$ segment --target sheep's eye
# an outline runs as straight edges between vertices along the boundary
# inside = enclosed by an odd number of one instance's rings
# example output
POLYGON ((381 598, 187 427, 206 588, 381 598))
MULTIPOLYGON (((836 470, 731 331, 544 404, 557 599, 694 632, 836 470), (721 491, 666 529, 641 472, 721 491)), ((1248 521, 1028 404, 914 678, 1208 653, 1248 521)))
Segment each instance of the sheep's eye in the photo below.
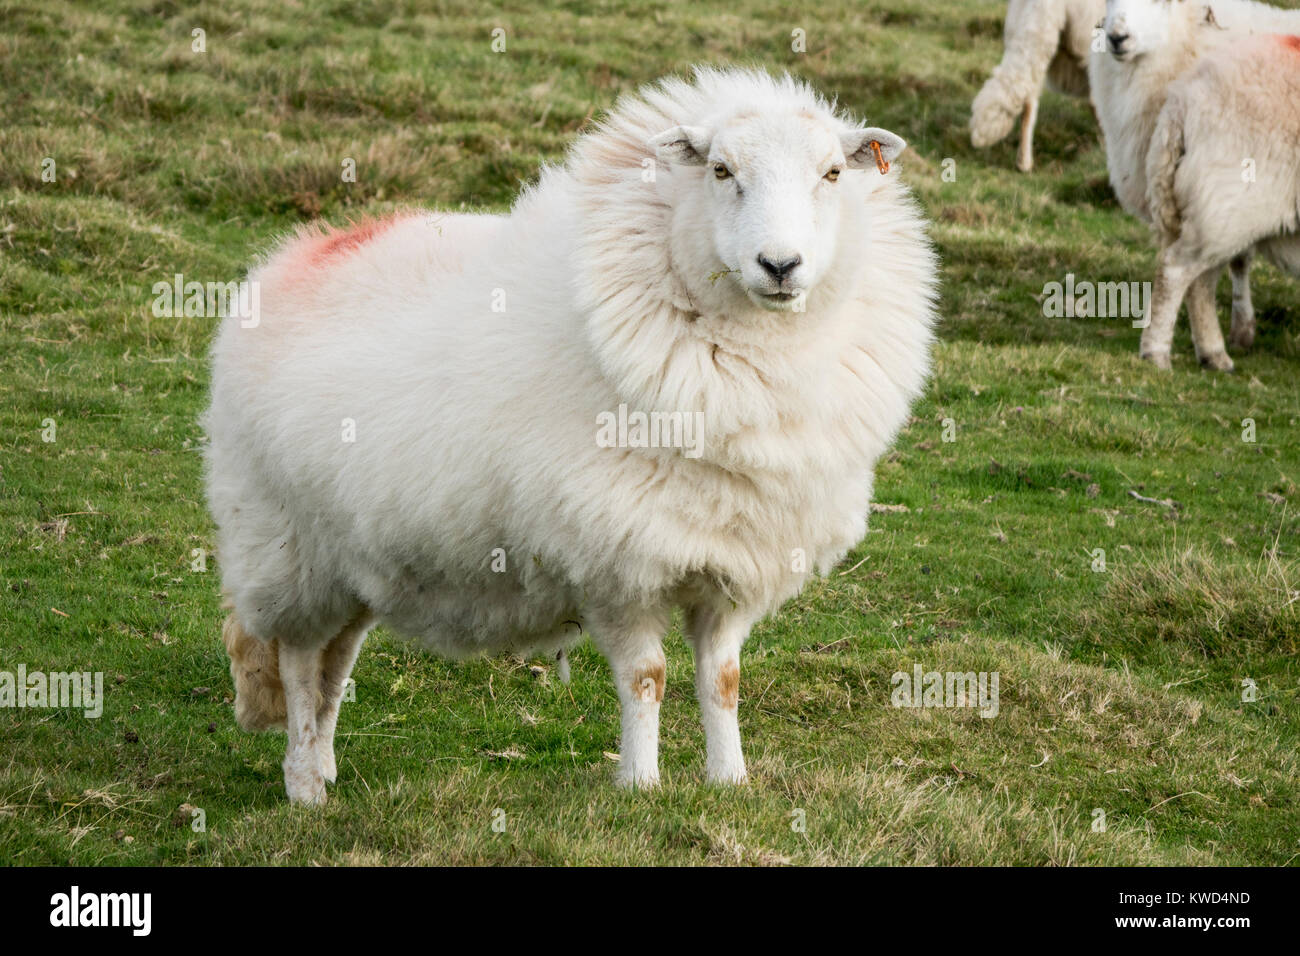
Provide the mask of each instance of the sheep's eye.
POLYGON ((713 166, 716 179, 721 180, 725 180, 731 178, 732 174, 723 163, 717 163, 713 166))
POLYGON ((837 167, 832 167, 825 175, 825 179, 831 182, 836 182, 840 175, 841 169, 837 167))

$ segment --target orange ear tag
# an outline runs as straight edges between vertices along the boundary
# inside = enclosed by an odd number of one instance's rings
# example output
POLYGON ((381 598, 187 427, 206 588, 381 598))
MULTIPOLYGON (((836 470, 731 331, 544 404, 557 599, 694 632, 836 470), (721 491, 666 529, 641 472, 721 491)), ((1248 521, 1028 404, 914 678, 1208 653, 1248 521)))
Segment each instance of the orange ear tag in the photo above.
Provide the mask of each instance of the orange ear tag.
POLYGON ((881 175, 887 174, 890 169, 890 163, 884 159, 880 143, 873 140, 868 145, 874 152, 878 169, 881 175))

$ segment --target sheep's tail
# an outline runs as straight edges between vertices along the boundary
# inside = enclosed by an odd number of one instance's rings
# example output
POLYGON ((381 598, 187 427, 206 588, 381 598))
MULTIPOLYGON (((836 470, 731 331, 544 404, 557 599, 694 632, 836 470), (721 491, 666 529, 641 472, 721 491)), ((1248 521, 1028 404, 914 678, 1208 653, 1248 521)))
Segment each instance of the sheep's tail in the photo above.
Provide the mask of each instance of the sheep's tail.
POLYGON ((974 99, 970 124, 972 146, 983 148, 992 145, 1007 137, 1028 102, 1036 101, 1041 93, 1049 68, 1061 43, 1061 33, 1065 26, 1063 5, 1057 2, 1010 4, 1007 14, 1004 57, 974 99))
POLYGON ((236 614, 232 611, 227 617, 223 627, 223 640, 230 659, 230 670, 236 689, 235 714, 237 722, 242 729, 249 731, 260 731, 285 728, 287 714, 284 689, 280 677, 278 659, 278 643, 274 640, 268 643, 246 633, 236 614))
POLYGON ((1159 115, 1146 157, 1147 205, 1154 230, 1161 239, 1161 245, 1167 245, 1177 237, 1181 230, 1181 215, 1175 193, 1176 174, 1185 153, 1185 144, 1183 124, 1184 110, 1177 95, 1171 95, 1159 115))

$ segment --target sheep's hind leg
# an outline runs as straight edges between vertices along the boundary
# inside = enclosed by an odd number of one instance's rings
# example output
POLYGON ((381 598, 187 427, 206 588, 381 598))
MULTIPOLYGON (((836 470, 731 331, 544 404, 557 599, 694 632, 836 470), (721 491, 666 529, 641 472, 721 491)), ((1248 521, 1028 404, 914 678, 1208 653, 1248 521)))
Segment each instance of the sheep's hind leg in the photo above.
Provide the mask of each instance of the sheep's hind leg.
POLYGON ((321 775, 329 783, 336 782, 337 772, 334 745, 334 735, 345 687, 365 637, 372 623, 370 611, 363 611, 334 637, 321 653, 320 705, 317 710, 318 753, 321 775))
POLYGON ((631 614, 601 615, 601 619, 591 621, 593 641, 610 664, 622 710, 621 725, 620 761, 616 777, 619 784, 626 787, 650 788, 659 782, 658 755, 659 715, 665 685, 666 663, 662 647, 662 637, 668 626, 668 614, 656 611, 640 611, 631 614))
POLYGON ((281 641, 279 648, 279 669, 285 692, 288 742, 283 767, 287 794, 291 802, 308 805, 319 805, 326 801, 325 783, 318 751, 320 742, 318 719, 323 648, 319 646, 303 647, 287 645, 281 641))
POLYGON ((1233 289, 1231 324, 1229 335, 1229 343, 1234 349, 1247 350, 1252 347, 1256 334, 1256 323, 1251 294, 1249 275, 1253 256, 1253 250, 1249 250, 1232 259, 1229 267, 1233 289))
POLYGON ((1019 147, 1017 157, 1017 167, 1021 172, 1031 172, 1034 166, 1033 151, 1033 140, 1039 105, 1038 97, 1034 97, 1027 101, 1023 109, 1022 116, 1019 147))
POLYGON ((750 621, 706 605, 690 609, 686 623, 686 630, 695 654, 696 688, 706 740, 706 779, 713 783, 742 783, 747 776, 738 723, 739 677, 739 651, 747 635, 750 621))
POLYGON ((1219 371, 1233 371, 1233 361, 1227 354, 1214 297, 1222 267, 1214 267, 1202 273, 1192 284, 1188 293, 1188 306, 1189 322, 1196 352, 1202 367, 1219 371))

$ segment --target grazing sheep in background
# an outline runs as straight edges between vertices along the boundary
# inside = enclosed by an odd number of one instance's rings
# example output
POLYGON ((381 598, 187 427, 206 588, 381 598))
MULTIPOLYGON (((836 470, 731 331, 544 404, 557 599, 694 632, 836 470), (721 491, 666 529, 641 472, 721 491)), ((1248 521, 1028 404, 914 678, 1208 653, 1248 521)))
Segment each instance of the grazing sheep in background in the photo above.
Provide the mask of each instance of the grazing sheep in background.
MULTIPOLYGON (((1105 25, 1107 52, 1094 53, 1088 65, 1093 99, 1104 136, 1111 184, 1124 210, 1150 224, 1154 224, 1148 201, 1147 169, 1153 133, 1171 85, 1191 68, 1201 56, 1255 34, 1300 32, 1300 11, 1284 10, 1245 0, 1215 0, 1210 4, 1175 0, 1107 0, 1105 25)), ((1224 347, 1214 299, 1219 271, 1192 283, 1188 300, 1189 319, 1199 359, 1205 367, 1231 371, 1233 364, 1224 347)), ((1248 281, 1252 252, 1247 248, 1228 262, 1234 288, 1230 340, 1236 348, 1249 348, 1255 337, 1255 320, 1248 281)), ((1143 336, 1142 356, 1165 368, 1170 364, 1169 344, 1160 349, 1149 325, 1143 336)), ((1225 148, 1236 154, 1239 145, 1224 143, 1225 148)))
MULTIPOLYGON (((1300 273, 1300 36, 1267 35, 1247 39, 1206 55, 1172 87, 1158 119, 1147 158, 1148 204, 1155 222, 1160 248, 1150 321, 1142 340, 1142 355, 1167 366, 1179 305, 1193 283, 1207 283, 1210 297, 1224 263, 1250 249, 1259 250, 1282 269, 1300 273), (1252 175, 1243 175, 1243 162, 1247 163, 1252 175)), ((1230 367, 1217 319, 1210 328, 1191 327, 1199 356, 1213 368, 1230 367)))
POLYGON ((319 804, 336 771, 332 740, 341 692, 368 627, 378 620, 444 654, 557 651, 586 629, 609 662, 622 708, 620 782, 645 787, 658 781, 658 721, 666 671, 661 643, 675 606, 684 609, 706 739, 708 780, 735 783, 746 777, 737 720, 740 648, 752 625, 837 562, 865 535, 874 463, 890 444, 927 378, 938 269, 921 215, 891 166, 906 144, 892 132, 855 125, 800 82, 758 72, 701 70, 692 83, 669 79, 624 101, 596 131, 579 139, 562 168, 547 168, 507 216, 411 215, 341 232, 302 232, 255 271, 262 306, 256 323, 227 318, 215 341, 206 475, 225 592, 233 609, 226 631, 242 726, 287 725, 286 786, 291 801, 319 804), (632 416, 654 416, 672 441, 649 443, 632 416), (628 430, 612 441, 610 418, 627 410, 628 430), (681 426, 697 424, 693 444, 681 449, 681 426))
POLYGON ((1105 0, 1010 0, 1004 26, 1004 58, 973 101, 970 125, 972 144, 979 149, 990 146, 1008 136, 1018 116, 1022 120, 1017 166, 1024 173, 1033 169, 1033 137, 1039 101, 1045 82, 1061 93, 1086 97, 1089 92, 1087 69, 1092 34, 1104 12, 1105 0))

